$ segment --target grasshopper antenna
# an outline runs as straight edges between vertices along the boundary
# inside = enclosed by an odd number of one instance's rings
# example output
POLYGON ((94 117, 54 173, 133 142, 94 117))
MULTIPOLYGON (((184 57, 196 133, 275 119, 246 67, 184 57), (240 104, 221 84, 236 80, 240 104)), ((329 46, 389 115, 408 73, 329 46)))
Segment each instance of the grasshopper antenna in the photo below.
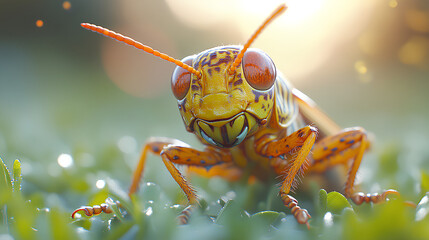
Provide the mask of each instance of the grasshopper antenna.
POLYGON ((133 39, 105 28, 93 24, 87 23, 81 23, 82 27, 87 29, 98 33, 129 45, 133 46, 138 49, 139 49, 173 63, 181 67, 194 74, 199 78, 201 78, 201 72, 186 64, 166 54, 153 49, 152 48, 137 41, 133 39))
POLYGON ((234 61, 229 70, 229 74, 233 75, 235 71, 238 66, 241 62, 244 55, 244 54, 256 38, 267 25, 275 18, 286 10, 287 8, 286 4, 281 4, 263 23, 254 33, 251 37, 246 43, 234 61))

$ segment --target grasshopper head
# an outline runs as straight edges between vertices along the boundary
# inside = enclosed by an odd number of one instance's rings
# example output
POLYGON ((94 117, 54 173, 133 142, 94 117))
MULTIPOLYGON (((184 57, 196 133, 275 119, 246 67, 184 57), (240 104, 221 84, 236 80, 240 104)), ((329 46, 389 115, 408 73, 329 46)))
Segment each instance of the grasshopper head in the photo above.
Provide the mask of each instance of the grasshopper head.
POLYGON ((226 46, 209 49, 197 55, 187 57, 181 60, 201 73, 201 78, 178 66, 172 74, 172 89, 175 96, 178 100, 178 104, 181 115, 188 131, 193 132, 202 140, 210 144, 221 147, 232 147, 237 145, 257 131, 261 125, 266 124, 272 111, 273 101, 274 84, 276 77, 276 69, 271 59, 262 51, 255 49, 247 49, 243 56, 240 64, 232 74, 229 70, 241 49, 237 46, 226 46))

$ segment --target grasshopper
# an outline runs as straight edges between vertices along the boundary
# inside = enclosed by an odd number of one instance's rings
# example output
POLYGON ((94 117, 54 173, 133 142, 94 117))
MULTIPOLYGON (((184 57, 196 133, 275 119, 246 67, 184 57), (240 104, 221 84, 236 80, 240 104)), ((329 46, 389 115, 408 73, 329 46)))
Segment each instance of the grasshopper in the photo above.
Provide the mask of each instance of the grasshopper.
MULTIPOLYGON (((187 131, 193 133, 205 146, 204 150, 198 150, 181 141, 174 139, 154 137, 149 139, 144 146, 140 159, 134 173, 129 195, 134 194, 137 190, 144 171, 147 154, 151 153, 159 155, 171 175, 186 195, 191 206, 198 203, 198 198, 195 190, 174 165, 190 166, 194 169, 203 169, 202 173, 207 176, 220 176, 230 180, 239 179, 248 165, 252 165, 251 175, 263 180, 270 176, 278 176, 282 179, 279 194, 285 206, 290 209, 297 222, 309 226, 310 213, 299 206, 298 202, 290 193, 297 183, 297 179, 305 173, 323 173, 336 165, 344 165, 349 168, 345 184, 345 195, 357 204, 368 202, 378 203, 384 201, 389 194, 398 195, 397 190, 387 190, 380 194, 365 194, 354 191, 355 178, 363 156, 370 144, 365 130, 360 127, 342 129, 320 110, 312 100, 293 86, 279 71, 269 56, 261 50, 250 47, 254 40, 272 20, 287 9, 286 5, 280 5, 255 32, 244 46, 232 45, 212 48, 195 55, 188 56, 180 61, 129 38, 107 29, 83 22, 82 27, 112 38, 152 54, 177 65, 172 75, 171 82, 172 91, 177 100, 179 110, 187 131)), ((82 210, 89 216, 103 212, 111 212, 109 206, 105 204, 100 206, 78 208, 73 214, 82 210)), ((185 209, 179 220, 186 224, 190 209, 185 209)))

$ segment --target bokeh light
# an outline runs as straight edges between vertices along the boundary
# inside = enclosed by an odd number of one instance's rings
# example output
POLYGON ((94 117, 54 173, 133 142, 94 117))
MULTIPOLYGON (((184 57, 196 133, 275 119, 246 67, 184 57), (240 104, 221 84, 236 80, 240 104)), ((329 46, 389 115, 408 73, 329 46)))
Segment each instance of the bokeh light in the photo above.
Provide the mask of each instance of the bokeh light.
POLYGON ((148 216, 151 216, 153 214, 153 210, 152 207, 148 207, 146 211, 145 210, 145 214, 148 216))
POLYGON ((365 74, 369 71, 368 70, 364 61, 357 61, 355 64, 355 70, 360 74, 365 74))
POLYGON ((123 136, 118 140, 117 144, 120 150, 125 153, 132 153, 136 151, 137 147, 137 142, 134 137, 128 136, 123 136))
POLYGON ((71 3, 68 1, 64 1, 62 5, 63 7, 63 9, 68 10, 70 10, 71 6, 71 3))
POLYGON ((73 164, 73 159, 71 155, 63 153, 58 156, 57 161, 58 165, 64 168, 68 168, 72 166, 73 164))
POLYGON ((359 60, 355 62, 354 66, 355 70, 358 74, 358 78, 361 82, 365 83, 369 83, 372 79, 372 76, 368 69, 367 64, 365 61, 359 60))
POLYGON ((406 42, 402 45, 398 52, 398 56, 400 60, 402 63, 412 65, 419 66, 423 64, 429 60, 429 40, 425 38, 416 36, 413 36, 406 42))
POLYGON ((389 7, 394 8, 396 8, 398 6, 398 2, 395 0, 390 0, 388 3, 389 7))
POLYGON ((36 20, 36 26, 40 28, 41 27, 43 27, 44 23, 43 21, 39 19, 40 20, 36 20))
POLYGON ((101 189, 103 189, 105 187, 106 183, 105 181, 100 179, 101 180, 97 180, 96 183, 96 188, 101 189))
POLYGON ((406 22, 411 29, 415 31, 425 33, 429 33, 429 11, 425 10, 417 9, 413 8, 415 9, 410 9, 405 12, 405 18, 406 22))

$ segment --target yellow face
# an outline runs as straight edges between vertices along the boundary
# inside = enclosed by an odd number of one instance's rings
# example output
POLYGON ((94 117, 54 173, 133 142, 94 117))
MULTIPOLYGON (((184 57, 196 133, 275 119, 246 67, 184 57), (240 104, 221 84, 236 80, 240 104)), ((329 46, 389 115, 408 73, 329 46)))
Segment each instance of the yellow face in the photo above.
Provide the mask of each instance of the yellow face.
POLYGON ((273 108, 274 100, 274 84, 276 77, 276 69, 271 59, 262 51, 255 49, 249 49, 245 52, 241 65, 231 74, 228 70, 241 49, 237 46, 226 46, 209 49, 197 55, 186 57, 183 61, 202 73, 200 78, 178 66, 172 75, 172 86, 173 92, 177 99, 180 113, 188 131, 193 132, 205 143, 220 147, 232 147, 238 145, 247 137, 252 135, 268 122, 273 108))

